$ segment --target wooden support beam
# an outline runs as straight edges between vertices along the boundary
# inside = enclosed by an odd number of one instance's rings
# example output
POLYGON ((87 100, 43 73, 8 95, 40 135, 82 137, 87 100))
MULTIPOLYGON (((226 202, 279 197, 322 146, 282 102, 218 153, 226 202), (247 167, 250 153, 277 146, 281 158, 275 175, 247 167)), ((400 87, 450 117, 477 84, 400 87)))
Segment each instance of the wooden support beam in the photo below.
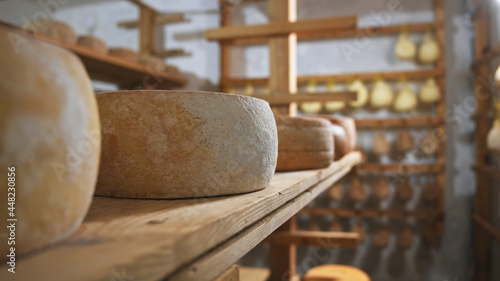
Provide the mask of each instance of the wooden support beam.
POLYGON ((368 128, 377 129, 381 127, 385 128, 392 127, 431 127, 444 124, 444 120, 440 119, 440 118, 428 116, 429 117, 419 117, 397 118, 371 119, 355 119, 357 129, 368 128))
POLYGON ((257 95, 253 96, 253 97, 265 100, 272 106, 287 105, 291 103, 313 102, 344 101, 353 101, 357 99, 357 93, 348 91, 341 91, 337 92, 314 93, 314 94, 303 92, 299 92, 295 94, 283 93, 276 93, 269 95, 257 95))
MULTIPOLYGON (((440 79, 444 78, 444 72, 436 70, 419 70, 415 71, 405 71, 383 72, 353 73, 343 74, 317 75, 297 76, 297 84, 304 84, 314 79, 317 83, 326 83, 330 80, 334 80, 338 83, 344 83, 355 77, 360 79, 365 82, 372 82, 378 77, 379 77, 387 81, 398 81, 403 75, 410 81, 424 80, 430 77, 440 79)), ((232 86, 245 86, 248 82, 255 85, 264 85, 268 83, 268 78, 230 78, 225 80, 222 82, 232 86)))
MULTIPOLYGON (((189 22, 189 19, 186 18, 184 14, 180 13, 175 13, 177 14, 156 14, 154 17, 154 24, 157 25, 162 25, 178 23, 185 22, 189 22)), ((128 21, 123 21, 118 23, 118 26, 124 28, 131 29, 139 27, 139 20, 132 20, 128 21)))
POLYGON ((375 218, 379 218, 384 217, 398 219, 404 219, 408 217, 411 217, 419 219, 425 219, 432 220, 439 217, 440 213, 436 210, 417 210, 395 209, 363 209, 341 208, 308 207, 303 209, 298 213, 319 216, 351 217, 375 218))
POLYGON ((230 267, 213 280, 211 281, 240 281, 240 275, 239 268, 237 265, 233 265, 230 267))
MULTIPOLYGON (((327 40, 330 39, 354 38, 358 37, 362 38, 367 37, 372 37, 392 35, 396 35, 400 33, 403 25, 393 25, 389 26, 378 26, 358 28, 351 29, 335 30, 300 32, 297 33, 297 40, 302 41, 327 40)), ((268 43, 268 37, 258 37, 256 38, 246 38, 242 39, 226 40, 229 44, 242 46, 249 45, 263 45, 268 43)), ((419 33, 426 32, 430 26, 437 28, 442 28, 443 23, 430 22, 428 23, 419 23, 406 25, 410 33, 419 33)))
POLYGON ((154 10, 149 9, 141 6, 140 9, 139 32, 140 36, 140 54, 152 54, 154 51, 154 26, 155 28, 154 21, 154 17, 155 13, 154 10))
POLYGON ((445 164, 420 164, 416 165, 404 164, 392 164, 370 163, 358 165, 357 170, 361 173, 384 173, 388 174, 392 173, 404 175, 410 175, 414 173, 443 173, 445 169, 445 164))
POLYGON ((496 179, 500 180, 500 168, 498 168, 484 164, 482 165, 474 165, 473 168, 476 172, 481 173, 481 176, 486 176, 492 179, 496 179))
MULTIPOLYGON (((270 254, 269 256, 270 260, 271 276, 270 281, 286 281, 291 279, 291 277, 295 275, 296 269, 296 246, 292 244, 282 244, 270 243, 270 254)), ((282 232, 283 231, 292 232, 296 231, 295 217, 293 217, 275 231, 277 232, 282 232)))
MULTIPOLYGON (((220 64, 221 74, 219 82, 220 90, 222 92, 230 92, 230 87, 227 87, 222 81, 229 79, 231 74, 231 47, 228 43, 224 42, 220 42, 220 64)), ((233 9, 233 7, 228 4, 226 0, 219 0, 220 24, 221 27, 226 27, 231 24, 231 20, 233 9)))
POLYGON ((491 63, 491 60, 500 55, 500 44, 497 45, 487 49, 485 53, 479 58, 475 60, 471 67, 474 70, 482 64, 491 63))
POLYGON ((277 244, 294 245, 301 245, 314 246, 326 248, 354 248, 358 247, 360 238, 358 233, 340 232, 307 231, 297 231, 295 232, 275 232, 266 239, 265 241, 277 244))
POLYGON ((271 37, 287 35, 291 33, 307 33, 313 31, 326 31, 348 29, 354 29, 357 25, 357 16, 345 16, 343 17, 305 20, 289 22, 272 22, 268 24, 248 26, 238 26, 224 27, 217 29, 210 29, 205 32, 205 37, 209 40, 225 40, 242 38, 263 37, 271 37))
POLYGON ((500 242, 500 230, 498 230, 490 223, 484 219, 482 218, 477 214, 473 214, 472 217, 473 221, 480 227, 484 229, 490 236, 494 238, 499 242, 500 242))
POLYGON ((172 57, 185 56, 189 56, 192 54, 188 52, 187 51, 186 53, 184 49, 168 49, 166 50, 154 51, 154 55, 158 57, 165 58, 172 57))
MULTIPOLYGON (((475 280, 490 280, 491 270, 491 234, 483 227, 476 225, 475 230, 475 280)), ((489 82, 490 73, 488 64, 481 64, 477 66, 475 80, 476 113, 487 112, 491 107, 491 94, 489 91, 489 82)), ((476 185, 475 212, 478 217, 488 222, 491 218, 490 201, 491 197, 490 188, 490 179, 484 174, 478 173, 476 177, 476 185)), ((485 51, 489 46, 489 27, 490 25, 488 13, 484 12, 481 16, 476 18, 474 22, 474 29, 475 35, 474 46, 475 58, 477 61, 481 59, 485 51)), ((486 139, 489 129, 489 122, 476 122, 476 165, 482 165, 486 164, 488 151, 487 150, 486 139)), ((475 0, 475 9, 488 10, 489 1, 485 0, 475 0)))

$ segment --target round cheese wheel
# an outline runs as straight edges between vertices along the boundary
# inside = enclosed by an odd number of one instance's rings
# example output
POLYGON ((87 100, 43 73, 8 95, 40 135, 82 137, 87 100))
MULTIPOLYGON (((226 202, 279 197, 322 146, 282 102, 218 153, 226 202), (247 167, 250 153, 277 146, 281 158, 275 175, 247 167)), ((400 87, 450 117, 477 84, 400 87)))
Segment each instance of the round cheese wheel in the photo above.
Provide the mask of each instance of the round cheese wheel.
POLYGON ((54 38, 65 42, 74 44, 77 43, 78 37, 74 31, 70 26, 65 23, 57 21, 51 20, 43 20, 35 21, 35 20, 25 24, 24 28, 30 31, 35 32, 42 33, 54 38))
POLYGON ((327 119, 333 124, 343 127, 346 133, 347 139, 348 149, 346 152, 346 154, 356 149, 357 141, 357 136, 355 120, 353 118, 342 116, 337 115, 333 116, 329 115, 321 115, 317 117, 319 117, 327 119))
POLYGON ((349 153, 350 149, 350 148, 347 142, 347 136, 345 131, 343 127, 336 125, 332 125, 332 129, 334 140, 334 160, 338 160, 340 159, 348 153, 349 153))
POLYGON ((138 54, 134 51, 129 49, 123 48, 112 48, 110 49, 109 50, 109 55, 128 61, 128 62, 137 63, 139 59, 138 54))
MULTIPOLYGON (((91 203, 97 176, 101 139, 96 102, 89 77, 82 63, 74 54, 54 45, 26 37, 4 28, 0 28, 0 126, 0 169, 5 172, 4 184, 0 190, 0 197, 5 204, 0 213, 0 219, 4 222, 11 216, 7 212, 7 175, 8 167, 16 167, 10 177, 15 179, 15 192, 16 244, 16 252, 20 254, 57 242, 71 234, 81 223, 91 203), (18 44, 12 44, 11 38, 16 38, 18 44)), ((4 239, 0 245, 0 251, 7 254, 10 247, 4 239)))
POLYGON ((91 36, 79 36, 78 39, 77 43, 78 45, 92 50, 99 53, 103 54, 107 54, 108 50, 106 44, 101 39, 91 36))
POLYGON ((276 166, 278 144, 276 126, 269 104, 263 100, 243 96, 209 92, 149 90, 108 92, 96 94, 102 122, 103 148, 96 195, 130 198, 178 198, 201 197, 242 193, 263 189, 269 184, 276 166))
POLYGON ((277 116, 276 120, 279 142, 277 171, 303 170, 323 168, 328 166, 332 163, 334 154, 334 143, 331 123, 327 120, 321 118, 305 117, 297 117, 277 116))
POLYGON ((151 55, 141 54, 138 57, 139 64, 143 65, 147 67, 150 67, 157 71, 165 71, 166 69, 166 65, 162 59, 151 55))

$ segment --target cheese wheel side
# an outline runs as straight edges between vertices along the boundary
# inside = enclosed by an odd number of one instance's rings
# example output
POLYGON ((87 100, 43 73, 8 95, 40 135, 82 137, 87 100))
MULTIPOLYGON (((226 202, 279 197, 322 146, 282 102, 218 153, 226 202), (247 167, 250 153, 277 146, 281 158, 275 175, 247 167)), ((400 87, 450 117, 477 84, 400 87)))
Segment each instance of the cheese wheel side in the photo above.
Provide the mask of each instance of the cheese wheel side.
MULTIPOLYGON (((57 242, 71 234, 81 223, 91 203, 97 176, 100 148, 100 129, 96 103, 89 77, 79 59, 73 54, 59 47, 34 39, 29 38, 4 28, 0 28, 0 93, 0 164, 0 170, 7 171, 7 167, 15 166, 16 197, 15 216, 18 220, 16 224, 16 252, 20 254, 57 242)), ((9 215, 5 206, 0 212, 0 219, 5 222, 9 215)), ((6 253, 10 246, 3 239, 0 243, 0 251, 6 253)), ((7 202, 7 186, 0 189, 0 198, 7 202)))
POLYGON ((263 189, 270 183, 276 164, 278 143, 276 126, 269 104, 262 100, 244 96, 205 92, 144 90, 101 93, 97 94, 97 98, 102 122, 103 146, 100 170, 96 194, 106 196, 132 198, 184 198, 236 194, 263 189))

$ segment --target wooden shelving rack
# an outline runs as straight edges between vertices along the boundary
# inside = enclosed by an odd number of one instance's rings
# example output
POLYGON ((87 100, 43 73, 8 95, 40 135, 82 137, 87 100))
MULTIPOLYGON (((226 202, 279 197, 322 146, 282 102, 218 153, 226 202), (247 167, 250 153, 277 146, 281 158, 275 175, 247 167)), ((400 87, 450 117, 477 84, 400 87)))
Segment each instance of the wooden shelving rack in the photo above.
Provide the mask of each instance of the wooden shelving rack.
MULTIPOLYGON (((347 174, 351 169, 361 161, 361 153, 353 152, 323 169, 275 174, 269 186, 260 191, 236 195, 194 199, 172 200, 144 200, 95 197, 83 223, 71 236, 57 244, 23 256, 16 260, 18 269, 15 275, 7 271, 7 264, 0 265, 0 280, 49 280, 53 281, 126 280, 134 279, 143 281, 154 280, 211 280, 218 276, 254 247, 268 237, 276 229, 288 220, 331 185, 347 174)), ((347 247, 354 247, 358 239, 356 235, 331 236, 327 235, 314 242, 326 244, 339 241, 347 247)), ((290 235, 288 239, 299 239, 290 235)), ((307 233, 302 233, 303 237, 307 237, 307 233)))
MULTIPOLYGON (((423 81, 432 75, 436 80, 443 95, 436 107, 436 114, 429 116, 380 119, 370 119, 356 120, 357 126, 362 129, 415 127, 431 127, 444 131, 445 97, 445 60, 444 21, 443 0, 434 0, 434 10, 435 18, 433 22, 391 26, 358 28, 344 28, 325 30, 317 30, 306 27, 290 35, 283 30, 291 31, 290 22, 296 22, 296 1, 285 1, 269 0, 270 23, 267 28, 280 21, 282 25, 279 32, 283 32, 285 36, 275 38, 262 26, 253 26, 257 30, 249 30, 250 26, 231 27, 232 6, 228 2, 220 0, 221 29, 207 31, 206 38, 219 41, 221 48, 221 74, 220 83, 222 91, 228 91, 236 86, 244 86, 249 83, 257 86, 267 85, 271 92, 279 90, 281 98, 288 92, 295 92, 298 84, 304 84, 313 79, 318 83, 324 83, 331 80, 341 83, 346 82, 355 77, 365 81, 373 81, 377 76, 387 81, 397 81, 403 76, 412 81, 423 81), (441 56, 433 69, 410 71, 336 74, 332 75, 321 75, 295 76, 295 69, 290 69, 290 65, 295 66, 295 55, 294 50, 296 41, 306 41, 345 38, 352 38, 361 32, 374 36, 395 35, 399 33, 404 25, 410 33, 421 33, 427 31, 431 26, 436 32, 436 36, 441 49, 441 56), (231 46, 263 45, 268 43, 270 47, 271 65, 270 77, 255 78, 231 77, 231 57, 230 52, 231 46)), ((362 164, 357 167, 357 171, 361 173, 401 173, 401 171, 411 171, 411 173, 426 173, 435 174, 442 195, 445 195, 445 143, 440 141, 435 163, 426 165, 362 164)), ((280 274, 287 271, 291 273, 295 272, 294 263, 294 247, 271 246, 271 254, 272 280, 280 280, 280 274)), ((444 209, 444 196, 440 196, 441 199, 434 210, 417 211, 391 210, 375 213, 382 216, 386 215, 403 218, 414 215, 437 224, 442 224, 444 209), (392 211, 400 213, 394 216, 392 211)), ((296 232, 294 221, 290 221, 278 230, 296 232)), ((371 210, 354 210, 347 212, 343 212, 344 216, 358 216, 360 211, 372 214, 371 210)), ((289 106, 282 113, 293 113, 289 106)))
POLYGON ((493 103, 494 90, 492 90, 490 78, 493 73, 490 69, 496 69, 496 65, 491 65, 492 59, 500 55, 500 46, 492 46, 489 38, 491 22, 490 21, 489 11, 495 3, 489 0, 475 0, 475 11, 471 17, 474 22, 475 34, 475 61, 471 67, 474 73, 475 79, 475 92, 476 112, 472 117, 476 124, 475 140, 476 144, 476 164, 472 167, 476 172, 476 187, 475 210, 472 218, 475 223, 475 280, 491 280, 492 266, 493 265, 491 247, 493 239, 500 243, 500 229, 495 228, 491 221, 491 208, 492 188, 500 188, 500 169, 489 165, 486 138, 496 113, 492 107, 493 103))
MULTIPOLYGON (((37 38, 62 47, 76 54, 82 61, 91 79, 107 82, 115 84, 122 89, 143 88, 170 89, 185 85, 188 81, 179 73, 158 71, 153 68, 144 66, 138 63, 131 62, 105 54, 99 53, 87 48, 74 44, 68 43, 40 33, 32 33, 20 28, 1 21, 0 25, 10 29, 21 35, 37 38)), ((156 25, 183 21, 185 19, 178 15, 164 16, 155 21, 159 13, 139 0, 128 0, 139 6, 140 12, 140 17, 138 21, 126 22, 121 25, 127 28, 139 27, 140 52, 144 54, 163 56, 170 56, 168 54, 185 55, 184 50, 157 50, 155 47, 154 29, 156 25)))

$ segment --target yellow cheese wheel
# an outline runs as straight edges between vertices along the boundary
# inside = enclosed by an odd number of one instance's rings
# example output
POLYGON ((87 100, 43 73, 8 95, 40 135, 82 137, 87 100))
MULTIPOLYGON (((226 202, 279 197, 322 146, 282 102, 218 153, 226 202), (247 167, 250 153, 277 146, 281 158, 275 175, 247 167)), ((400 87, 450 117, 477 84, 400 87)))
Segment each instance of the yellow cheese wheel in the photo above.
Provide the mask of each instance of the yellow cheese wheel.
MULTIPOLYGON (((61 240, 69 235, 79 226, 88 210, 93 195, 97 176, 101 139, 96 102, 89 77, 79 59, 68 51, 50 44, 26 37, 4 28, 0 28, 0 139, 0 170, 6 172, 8 167, 15 167, 15 193, 16 203, 14 213, 17 219, 16 228, 16 253, 21 254, 61 240)), ((0 220, 4 222, 11 217, 7 210, 7 178, 4 179, 0 193, 0 197, 4 204, 0 212, 0 220)), ((0 251, 6 255, 10 247, 4 239, 0 244, 0 251)))

